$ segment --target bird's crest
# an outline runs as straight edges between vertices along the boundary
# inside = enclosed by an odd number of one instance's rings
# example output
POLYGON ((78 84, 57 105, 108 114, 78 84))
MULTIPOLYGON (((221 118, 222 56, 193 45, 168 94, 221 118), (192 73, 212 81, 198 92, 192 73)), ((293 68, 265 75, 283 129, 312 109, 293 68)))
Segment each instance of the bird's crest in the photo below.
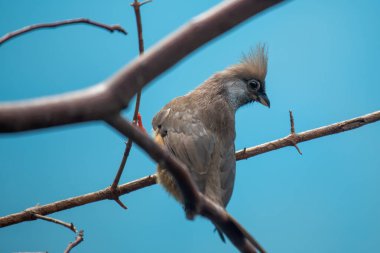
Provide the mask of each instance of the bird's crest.
POLYGON ((266 46, 263 44, 258 44, 255 49, 251 49, 248 54, 244 54, 242 58, 239 63, 232 66, 227 69, 228 72, 239 78, 249 79, 254 78, 264 82, 267 72, 267 63, 268 59, 266 46))

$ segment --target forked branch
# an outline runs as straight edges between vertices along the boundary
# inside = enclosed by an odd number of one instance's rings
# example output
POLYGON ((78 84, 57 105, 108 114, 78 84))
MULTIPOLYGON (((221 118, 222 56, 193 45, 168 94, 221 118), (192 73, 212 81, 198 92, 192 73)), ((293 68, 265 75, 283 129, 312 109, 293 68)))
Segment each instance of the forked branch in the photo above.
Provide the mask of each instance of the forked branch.
POLYGON ((30 212, 31 212, 31 217, 38 219, 44 220, 49 222, 63 226, 69 229, 77 235, 76 238, 77 239, 73 242, 70 242, 65 251, 63 252, 68 253, 75 247, 83 241, 84 231, 82 230, 78 232, 76 228, 73 223, 69 223, 50 217, 35 213, 32 208, 30 212))

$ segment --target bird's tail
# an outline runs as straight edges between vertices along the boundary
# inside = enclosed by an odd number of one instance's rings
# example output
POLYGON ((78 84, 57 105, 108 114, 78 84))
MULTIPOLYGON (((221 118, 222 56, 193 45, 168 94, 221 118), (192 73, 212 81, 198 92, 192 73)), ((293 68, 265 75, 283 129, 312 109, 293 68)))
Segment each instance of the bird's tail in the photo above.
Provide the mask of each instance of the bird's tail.
MULTIPOLYGON (((266 253, 265 249, 262 247, 254 237, 250 235, 250 233, 243 228, 232 216, 227 213, 228 214, 229 222, 239 230, 244 236, 247 240, 251 242, 251 243, 258 251, 262 253, 266 253)), ((214 231, 218 232, 219 235, 221 240, 225 243, 225 238, 224 234, 220 228, 214 224, 215 225, 215 229, 214 231)))

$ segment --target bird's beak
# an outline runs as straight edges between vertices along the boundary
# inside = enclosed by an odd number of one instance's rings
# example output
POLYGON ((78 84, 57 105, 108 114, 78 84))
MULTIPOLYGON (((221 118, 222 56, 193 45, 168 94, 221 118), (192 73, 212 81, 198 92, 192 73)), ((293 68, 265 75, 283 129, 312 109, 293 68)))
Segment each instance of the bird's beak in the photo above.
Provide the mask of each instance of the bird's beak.
POLYGON ((270 103, 269 99, 266 94, 267 93, 261 93, 258 97, 258 102, 259 102, 265 106, 268 106, 266 107, 270 108, 270 103))

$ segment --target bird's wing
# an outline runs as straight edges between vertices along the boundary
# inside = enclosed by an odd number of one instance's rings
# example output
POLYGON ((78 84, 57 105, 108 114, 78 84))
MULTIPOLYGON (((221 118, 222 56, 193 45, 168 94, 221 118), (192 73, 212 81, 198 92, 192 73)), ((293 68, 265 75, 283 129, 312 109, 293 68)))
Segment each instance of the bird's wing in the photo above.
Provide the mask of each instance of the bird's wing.
POLYGON ((235 147, 233 143, 232 144, 228 146, 219 153, 221 162, 220 165, 220 172, 221 194, 221 199, 224 206, 225 207, 228 203, 232 195, 234 185, 236 168, 235 149, 235 147))
POLYGON ((161 135, 164 143, 167 148, 171 152, 186 165, 200 191, 204 193, 207 176, 214 151, 216 138, 204 125, 189 108, 185 106, 177 107, 166 107, 155 116, 152 123, 156 133, 161 135))

